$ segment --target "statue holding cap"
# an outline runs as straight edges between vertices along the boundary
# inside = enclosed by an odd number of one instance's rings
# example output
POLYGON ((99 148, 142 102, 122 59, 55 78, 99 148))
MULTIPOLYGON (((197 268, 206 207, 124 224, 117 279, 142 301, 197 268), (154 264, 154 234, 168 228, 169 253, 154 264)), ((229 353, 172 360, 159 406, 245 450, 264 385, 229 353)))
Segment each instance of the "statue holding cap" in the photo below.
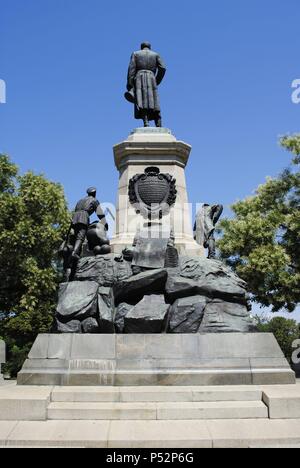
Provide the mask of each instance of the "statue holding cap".
POLYGON ((164 63, 159 54, 151 50, 151 44, 145 41, 141 46, 141 50, 133 53, 130 62, 128 72, 126 99, 135 105, 135 118, 144 120, 144 127, 149 127, 149 122, 154 120, 157 127, 162 127, 161 111, 158 91, 158 87, 165 75, 166 69, 164 63))

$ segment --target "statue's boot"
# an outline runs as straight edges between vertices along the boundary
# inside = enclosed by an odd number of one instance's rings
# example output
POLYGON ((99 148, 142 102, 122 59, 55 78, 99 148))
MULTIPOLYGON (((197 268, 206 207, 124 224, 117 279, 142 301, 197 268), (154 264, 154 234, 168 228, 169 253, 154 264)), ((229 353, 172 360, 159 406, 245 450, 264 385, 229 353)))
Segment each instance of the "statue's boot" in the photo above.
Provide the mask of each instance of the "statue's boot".
POLYGON ((161 128, 162 126, 162 119, 160 118, 156 120, 155 123, 157 128, 161 128))
POLYGON ((71 263, 74 264, 74 262, 78 262, 78 261, 80 258, 80 254, 82 246, 82 242, 81 240, 77 240, 75 244, 74 249, 71 256, 71 263))
POLYGON ((69 282, 70 280, 70 278, 72 273, 72 269, 70 268, 69 268, 65 271, 64 276, 64 282, 69 282))
POLYGON ((144 123, 144 127, 149 127, 150 125, 149 124, 149 120, 147 114, 143 119, 144 123))
POLYGON ((215 258, 216 260, 216 244, 214 238, 212 238, 207 242, 208 252, 208 259, 214 260, 215 258))

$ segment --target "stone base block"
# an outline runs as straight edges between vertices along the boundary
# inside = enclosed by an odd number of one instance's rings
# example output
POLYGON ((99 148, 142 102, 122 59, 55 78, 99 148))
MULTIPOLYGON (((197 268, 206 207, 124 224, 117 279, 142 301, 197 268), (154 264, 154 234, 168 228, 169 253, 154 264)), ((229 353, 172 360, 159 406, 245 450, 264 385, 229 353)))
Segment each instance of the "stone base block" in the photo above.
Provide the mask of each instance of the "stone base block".
POLYGON ((234 334, 152 335, 47 335, 39 335, 18 377, 18 385, 105 386, 156 386, 247 385, 271 385, 295 383, 295 375, 289 366, 272 334, 234 334))

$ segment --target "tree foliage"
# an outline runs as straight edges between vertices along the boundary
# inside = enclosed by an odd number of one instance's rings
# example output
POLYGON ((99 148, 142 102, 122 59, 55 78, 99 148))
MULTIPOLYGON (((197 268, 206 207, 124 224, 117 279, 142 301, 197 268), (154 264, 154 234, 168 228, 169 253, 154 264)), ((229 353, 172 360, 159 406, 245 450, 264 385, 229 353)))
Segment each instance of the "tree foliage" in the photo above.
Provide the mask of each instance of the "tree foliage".
POLYGON ((254 195, 236 203, 232 207, 235 217, 223 220, 221 224, 223 235, 218 244, 223 259, 234 268, 238 275, 246 281, 255 301, 266 307, 271 306, 275 313, 283 308, 293 312, 300 301, 300 173, 299 169, 300 159, 300 134, 289 137, 282 137, 281 142, 282 147, 293 153, 294 157, 291 166, 287 169, 276 179, 268 178, 265 184, 259 186, 254 195))
MULTIPOLYGON (((69 215, 62 187, 58 184, 51 182, 41 175, 36 175, 30 172, 20 176, 16 165, 12 163, 7 155, 0 155, 0 334, 9 345, 9 358, 14 356, 22 364, 22 353, 26 353, 38 333, 48 332, 52 323, 56 300, 56 292, 59 276, 55 262, 55 255, 69 224, 69 215)), ((19 366, 12 364, 13 372, 19 366)))

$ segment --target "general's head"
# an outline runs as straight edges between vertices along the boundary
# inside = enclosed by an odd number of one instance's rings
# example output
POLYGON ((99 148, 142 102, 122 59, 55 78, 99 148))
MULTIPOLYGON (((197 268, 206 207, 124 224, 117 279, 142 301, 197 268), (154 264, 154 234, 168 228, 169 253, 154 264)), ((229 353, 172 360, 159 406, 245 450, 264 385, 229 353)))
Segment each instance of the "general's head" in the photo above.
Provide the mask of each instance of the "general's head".
POLYGON ((91 187, 87 189, 87 192, 88 196, 96 197, 97 189, 95 187, 91 187))
POLYGON ((142 50, 147 49, 151 49, 151 45, 150 42, 144 42, 141 44, 141 48, 142 50))

